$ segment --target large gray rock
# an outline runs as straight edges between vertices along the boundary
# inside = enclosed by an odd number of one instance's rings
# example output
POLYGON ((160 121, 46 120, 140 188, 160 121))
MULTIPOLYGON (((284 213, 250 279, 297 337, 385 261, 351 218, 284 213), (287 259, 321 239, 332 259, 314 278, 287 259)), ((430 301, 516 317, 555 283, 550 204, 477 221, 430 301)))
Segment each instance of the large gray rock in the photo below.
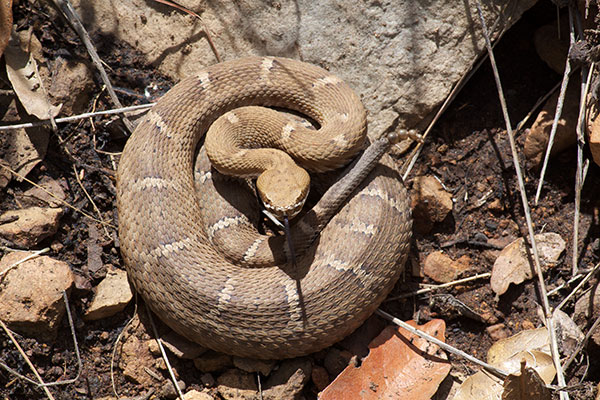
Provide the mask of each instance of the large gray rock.
MULTIPOLYGON (((370 134, 375 136, 396 124, 412 127, 423 119, 446 98, 452 87, 469 69, 485 46, 474 1, 369 0, 360 2, 337 0, 279 0, 275 1, 253 0, 216 0, 212 1, 182 0, 181 4, 200 14, 224 60, 254 54, 292 57, 323 66, 347 81, 360 96, 369 112, 370 134)), ((143 0, 123 0, 87 1, 75 0, 76 5, 88 30, 111 34, 131 44, 162 72, 178 80, 192 74, 203 66, 216 63, 216 59, 197 19, 168 7, 143 0)), ((493 0, 484 3, 484 13, 488 27, 494 26, 493 38, 509 27, 537 0, 493 0)))

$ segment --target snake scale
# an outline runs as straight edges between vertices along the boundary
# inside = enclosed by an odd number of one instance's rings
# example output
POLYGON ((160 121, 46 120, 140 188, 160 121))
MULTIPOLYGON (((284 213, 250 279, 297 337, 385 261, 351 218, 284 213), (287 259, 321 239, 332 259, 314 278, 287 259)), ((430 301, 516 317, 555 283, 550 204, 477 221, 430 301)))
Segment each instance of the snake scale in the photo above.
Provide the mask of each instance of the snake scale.
POLYGON ((243 122, 243 114, 261 114, 260 110, 238 107, 255 106, 280 107, 298 112, 313 119, 321 128, 300 136, 301 124, 275 125, 274 142, 288 142, 299 163, 318 170, 343 166, 365 146, 366 114, 357 96, 343 81, 321 68, 291 59, 267 57, 248 57, 211 66, 177 84, 160 99, 139 124, 125 146, 117 173, 117 202, 121 252, 131 281, 151 309, 172 329, 189 339, 211 349, 240 356, 267 359, 279 359, 307 354, 329 346, 354 331, 376 308, 392 289, 402 270, 409 248, 411 221, 408 195, 390 157, 385 155, 368 175, 356 177, 352 168, 325 193, 313 208, 302 213, 290 223, 297 255, 295 266, 289 260, 289 250, 283 236, 261 235, 252 227, 257 202, 229 178, 212 169, 204 151, 198 149, 206 132, 217 119, 228 118, 224 125, 271 126, 268 110, 265 122, 243 122), (349 190, 344 182, 362 180, 346 200, 340 201, 340 193, 349 190), (324 155, 328 166, 321 167, 318 158, 324 155))

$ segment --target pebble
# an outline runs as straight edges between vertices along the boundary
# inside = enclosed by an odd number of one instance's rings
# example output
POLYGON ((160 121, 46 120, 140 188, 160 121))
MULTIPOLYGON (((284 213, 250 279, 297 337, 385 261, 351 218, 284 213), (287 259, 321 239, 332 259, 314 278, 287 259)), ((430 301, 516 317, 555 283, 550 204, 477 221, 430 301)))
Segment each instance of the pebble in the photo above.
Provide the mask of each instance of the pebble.
POLYGON ((494 325, 493 325, 486 328, 487 333, 489 334, 491 338, 495 341, 506 338, 509 336, 509 332, 507 331, 506 327, 503 323, 499 323, 494 325))
MULTIPOLYGON (((38 256, 22 263, 7 271, 0 286, 0 319, 6 323, 9 328, 25 336, 30 336, 43 340, 54 339, 65 312, 65 306, 63 298, 63 291, 69 293, 73 283, 73 275, 67 263, 45 256, 38 256)), ((0 261, 0 271, 4 271, 10 266, 22 260, 33 253, 27 252, 12 252, 4 256, 0 261)))
POLYGON ((427 233, 433 228, 434 224, 443 221, 453 209, 453 203, 451 193, 446 192, 440 182, 435 178, 431 176, 421 176, 414 179, 412 191, 412 205, 415 231, 423 234, 427 233))
POLYGON ((429 254, 424 261, 424 273, 433 280, 440 283, 445 283, 453 281, 470 268, 471 261, 469 257, 465 255, 455 261, 441 251, 436 251, 429 254))
POLYGON ((96 289, 96 294, 90 306, 85 314, 84 319, 89 320, 98 320, 112 316, 122 311, 132 299, 133 294, 128 281, 126 271, 117 269, 112 269, 107 272, 106 277, 99 283, 96 289))
POLYGON ((7 211, 0 216, 0 221, 10 221, 0 225, 0 237, 8 241, 21 248, 30 248, 36 245, 46 238, 56 234, 58 227, 60 218, 63 213, 62 208, 51 208, 32 207, 24 209, 7 211))

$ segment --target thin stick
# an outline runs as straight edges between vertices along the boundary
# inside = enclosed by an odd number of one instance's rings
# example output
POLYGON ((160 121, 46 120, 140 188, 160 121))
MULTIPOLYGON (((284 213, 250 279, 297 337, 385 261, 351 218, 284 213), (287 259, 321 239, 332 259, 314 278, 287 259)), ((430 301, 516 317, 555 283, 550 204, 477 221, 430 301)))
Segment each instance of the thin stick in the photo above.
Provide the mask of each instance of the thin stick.
MULTIPOLYGON (((55 119, 55 123, 71 122, 96 116, 119 114, 123 113, 151 108, 156 103, 149 103, 140 105, 125 107, 114 109, 80 114, 73 116, 59 118, 55 119)), ((39 126, 50 125, 50 120, 43 120, 34 122, 0 126, 0 131, 28 128, 39 126)))
POLYGON ((67 380, 48 383, 45 384, 45 386, 53 386, 69 384, 74 383, 79 379, 83 366, 81 358, 75 331, 72 315, 70 309, 68 298, 66 291, 63 291, 63 299, 65 303, 65 308, 67 315, 68 319, 75 351, 78 365, 78 370, 75 378, 67 380))
MULTIPOLYGON (((523 178, 520 163, 504 95, 498 71, 483 14, 481 8, 481 2, 477 0, 476 4, 488 53, 494 76, 505 122, 515 169, 518 181, 518 184, 527 225, 535 269, 538 279, 544 312, 546 325, 550 338, 550 344, 551 352, 557 375, 557 381, 560 386, 566 386, 563 370, 561 368, 560 357, 554 324, 548 298, 537 247, 533 225, 523 178)), ((563 400, 569 399, 568 393, 561 391, 559 397, 563 400)))
POLYGON ((46 386, 44 386, 44 382, 42 378, 37 371, 37 370, 19 344, 14 337, 12 333, 1 319, 0 321, 0 325, 9 337, 34 374, 38 380, 44 391, 46 395, 49 399, 54 400, 54 397, 46 386))
MULTIPOLYGON (((61 385, 72 384, 78 380, 82 370, 83 366, 81 358, 72 317, 68 300, 68 297, 65 291, 63 291, 63 299, 65 303, 66 310, 71 332, 78 365, 78 370, 75 378, 65 380, 46 383, 41 382, 41 383, 34 381, 27 377, 22 375, 5 364, 0 361, 0 366, 4 368, 11 373, 20 378, 25 380, 34 385, 40 387, 58 386, 61 385)), ((0 323, 2 323, 1 319, 0 323)))
POLYGON ((578 343, 576 348, 563 365, 563 369, 566 370, 568 369, 575 358, 582 350, 585 346, 594 332, 600 324, 600 316, 598 316, 595 321, 586 334, 582 342, 578 343))
POLYGON ((12 173, 16 176, 34 186, 42 190, 49 195, 58 201, 62 204, 70 208, 75 211, 80 213, 86 217, 91 219, 99 223, 116 229, 115 226, 107 222, 97 219, 91 215, 76 207, 70 204, 64 200, 58 197, 51 192, 34 182, 30 180, 24 176, 11 169, 11 168, 0 163, 0 167, 5 169, 12 173))
POLYGON ((173 7, 191 15, 197 18, 200 22, 202 26, 202 30, 205 32, 207 40, 218 62, 221 62, 221 58, 213 41, 210 35, 210 33, 203 20, 198 14, 191 10, 187 8, 169 1, 165 0, 154 0, 157 2, 173 7))
POLYGON ((134 319, 138 309, 137 292, 135 294, 135 303, 134 308, 133 315, 127 322, 117 337, 113 345, 113 349, 111 353, 110 372, 111 384, 113 392, 116 398, 120 398, 119 394, 117 393, 115 380, 114 379, 114 363, 116 356, 116 352, 117 346, 125 332, 134 319))
MULTIPOLYGON (((559 96, 549 139, 546 150, 535 197, 534 204, 537 206, 544 180, 546 169, 555 138, 559 120, 562 113, 564 101, 571 71, 571 66, 569 57, 567 57, 559 96)), ((575 44, 575 38, 573 22, 573 17, 570 8, 569 10, 570 32, 570 48, 575 44)))
POLYGON ((13 268, 25 262, 37 257, 42 254, 47 253, 50 249, 48 248, 43 248, 45 249, 38 250, 28 255, 22 259, 18 261, 17 261, 10 265, 2 271, 0 271, 0 280, 1 282, 7 272, 13 268))
MULTIPOLYGON (((84 44, 91 58, 93 63, 99 72, 102 80, 107 89, 110 97, 115 106, 122 107, 122 105, 119 100, 107 74, 102 62, 95 48, 78 15, 69 0, 53 0, 55 2, 78 35, 84 44)), ((131 131, 133 131, 133 125, 129 119, 123 116, 123 121, 126 127, 131 131)))
POLYGON ((588 282, 598 269, 600 267, 600 263, 598 263, 588 273, 585 277, 561 302, 555 309, 556 311, 556 309, 560 310, 570 299, 572 297, 582 288, 584 284, 588 282))
POLYGON ((398 296, 391 297, 385 300, 385 302, 388 302, 400 299, 411 297, 444 288, 468 282, 479 279, 491 277, 491 273, 482 273, 469 277, 442 284, 436 285, 432 285, 429 287, 424 288, 414 291, 408 292, 398 296))
POLYGON ((589 160, 587 160, 584 166, 583 157, 583 148, 585 144, 584 131, 583 125, 585 120, 587 104, 587 95, 595 65, 593 62, 586 77, 582 75, 582 84, 578 120, 576 129, 577 135, 577 169, 575 178, 575 205, 573 227, 572 256, 572 275, 578 274, 578 247, 579 225, 581 198, 581 192, 583 187, 589 164, 589 160))
POLYGON ((469 361, 480 366, 496 376, 504 379, 508 376, 508 372, 502 370, 476 358, 454 347, 449 345, 430 335, 420 330, 413 327, 405 322, 398 319, 378 308, 374 313, 386 319, 408 331, 433 343, 445 350, 460 357, 464 358, 469 361))
POLYGON ((152 326, 154 334, 162 356, 165 363, 175 389, 179 396, 180 400, 184 400, 183 395, 177 381, 166 353, 162 344, 162 341, 158 335, 158 331, 153 321, 152 317, 151 312, 147 306, 146 309, 147 314, 152 326))
MULTIPOLYGON (((75 165, 73 165, 73 169, 75 177, 79 185, 92 205, 100 220, 104 221, 101 213, 99 209, 88 192, 85 188, 79 176, 77 169, 75 165)), ((110 239, 111 237, 106 226, 106 222, 103 222, 102 226, 105 232, 106 237, 110 239)))

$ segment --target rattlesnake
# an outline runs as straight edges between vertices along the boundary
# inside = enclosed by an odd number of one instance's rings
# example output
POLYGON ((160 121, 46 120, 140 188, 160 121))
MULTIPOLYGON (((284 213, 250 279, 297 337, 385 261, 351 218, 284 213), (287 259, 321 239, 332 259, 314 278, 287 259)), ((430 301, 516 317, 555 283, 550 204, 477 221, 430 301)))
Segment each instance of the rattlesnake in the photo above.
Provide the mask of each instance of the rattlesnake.
MULTIPOLYGON (((234 109, 227 118, 230 124, 240 123, 244 111, 234 111, 238 107, 255 105, 279 107, 294 110, 313 119, 321 127, 298 144, 301 162, 316 169, 328 169, 345 164, 363 146, 366 132, 366 114, 357 96, 344 82, 321 68, 291 59, 267 57, 249 57, 213 65, 180 82, 161 98, 140 123, 125 146, 118 169, 117 200, 121 251, 132 283, 153 311, 171 328, 191 340, 218 351, 241 356, 272 359, 292 357, 313 352, 330 345, 352 332, 370 315, 391 290, 400 274, 408 252, 411 227, 408 195, 390 157, 385 155, 340 208, 335 199, 345 190, 342 184, 335 184, 314 207, 292 223, 292 235, 299 254, 295 266, 288 262, 289 254, 283 236, 260 236, 247 228, 246 208, 256 208, 256 203, 240 194, 235 184, 211 169, 203 151, 196 151, 203 135, 218 117, 234 109), (332 146, 325 152, 331 165, 321 168, 317 157, 326 142, 332 146), (314 139, 317 134, 327 138, 325 142, 314 139), (243 232, 237 236, 233 233, 240 225, 243 232), (348 150, 341 154, 336 150, 345 146, 348 150)), ((284 142, 300 127, 285 125, 273 134, 284 142)), ((357 180, 353 168, 342 180, 357 180)))

